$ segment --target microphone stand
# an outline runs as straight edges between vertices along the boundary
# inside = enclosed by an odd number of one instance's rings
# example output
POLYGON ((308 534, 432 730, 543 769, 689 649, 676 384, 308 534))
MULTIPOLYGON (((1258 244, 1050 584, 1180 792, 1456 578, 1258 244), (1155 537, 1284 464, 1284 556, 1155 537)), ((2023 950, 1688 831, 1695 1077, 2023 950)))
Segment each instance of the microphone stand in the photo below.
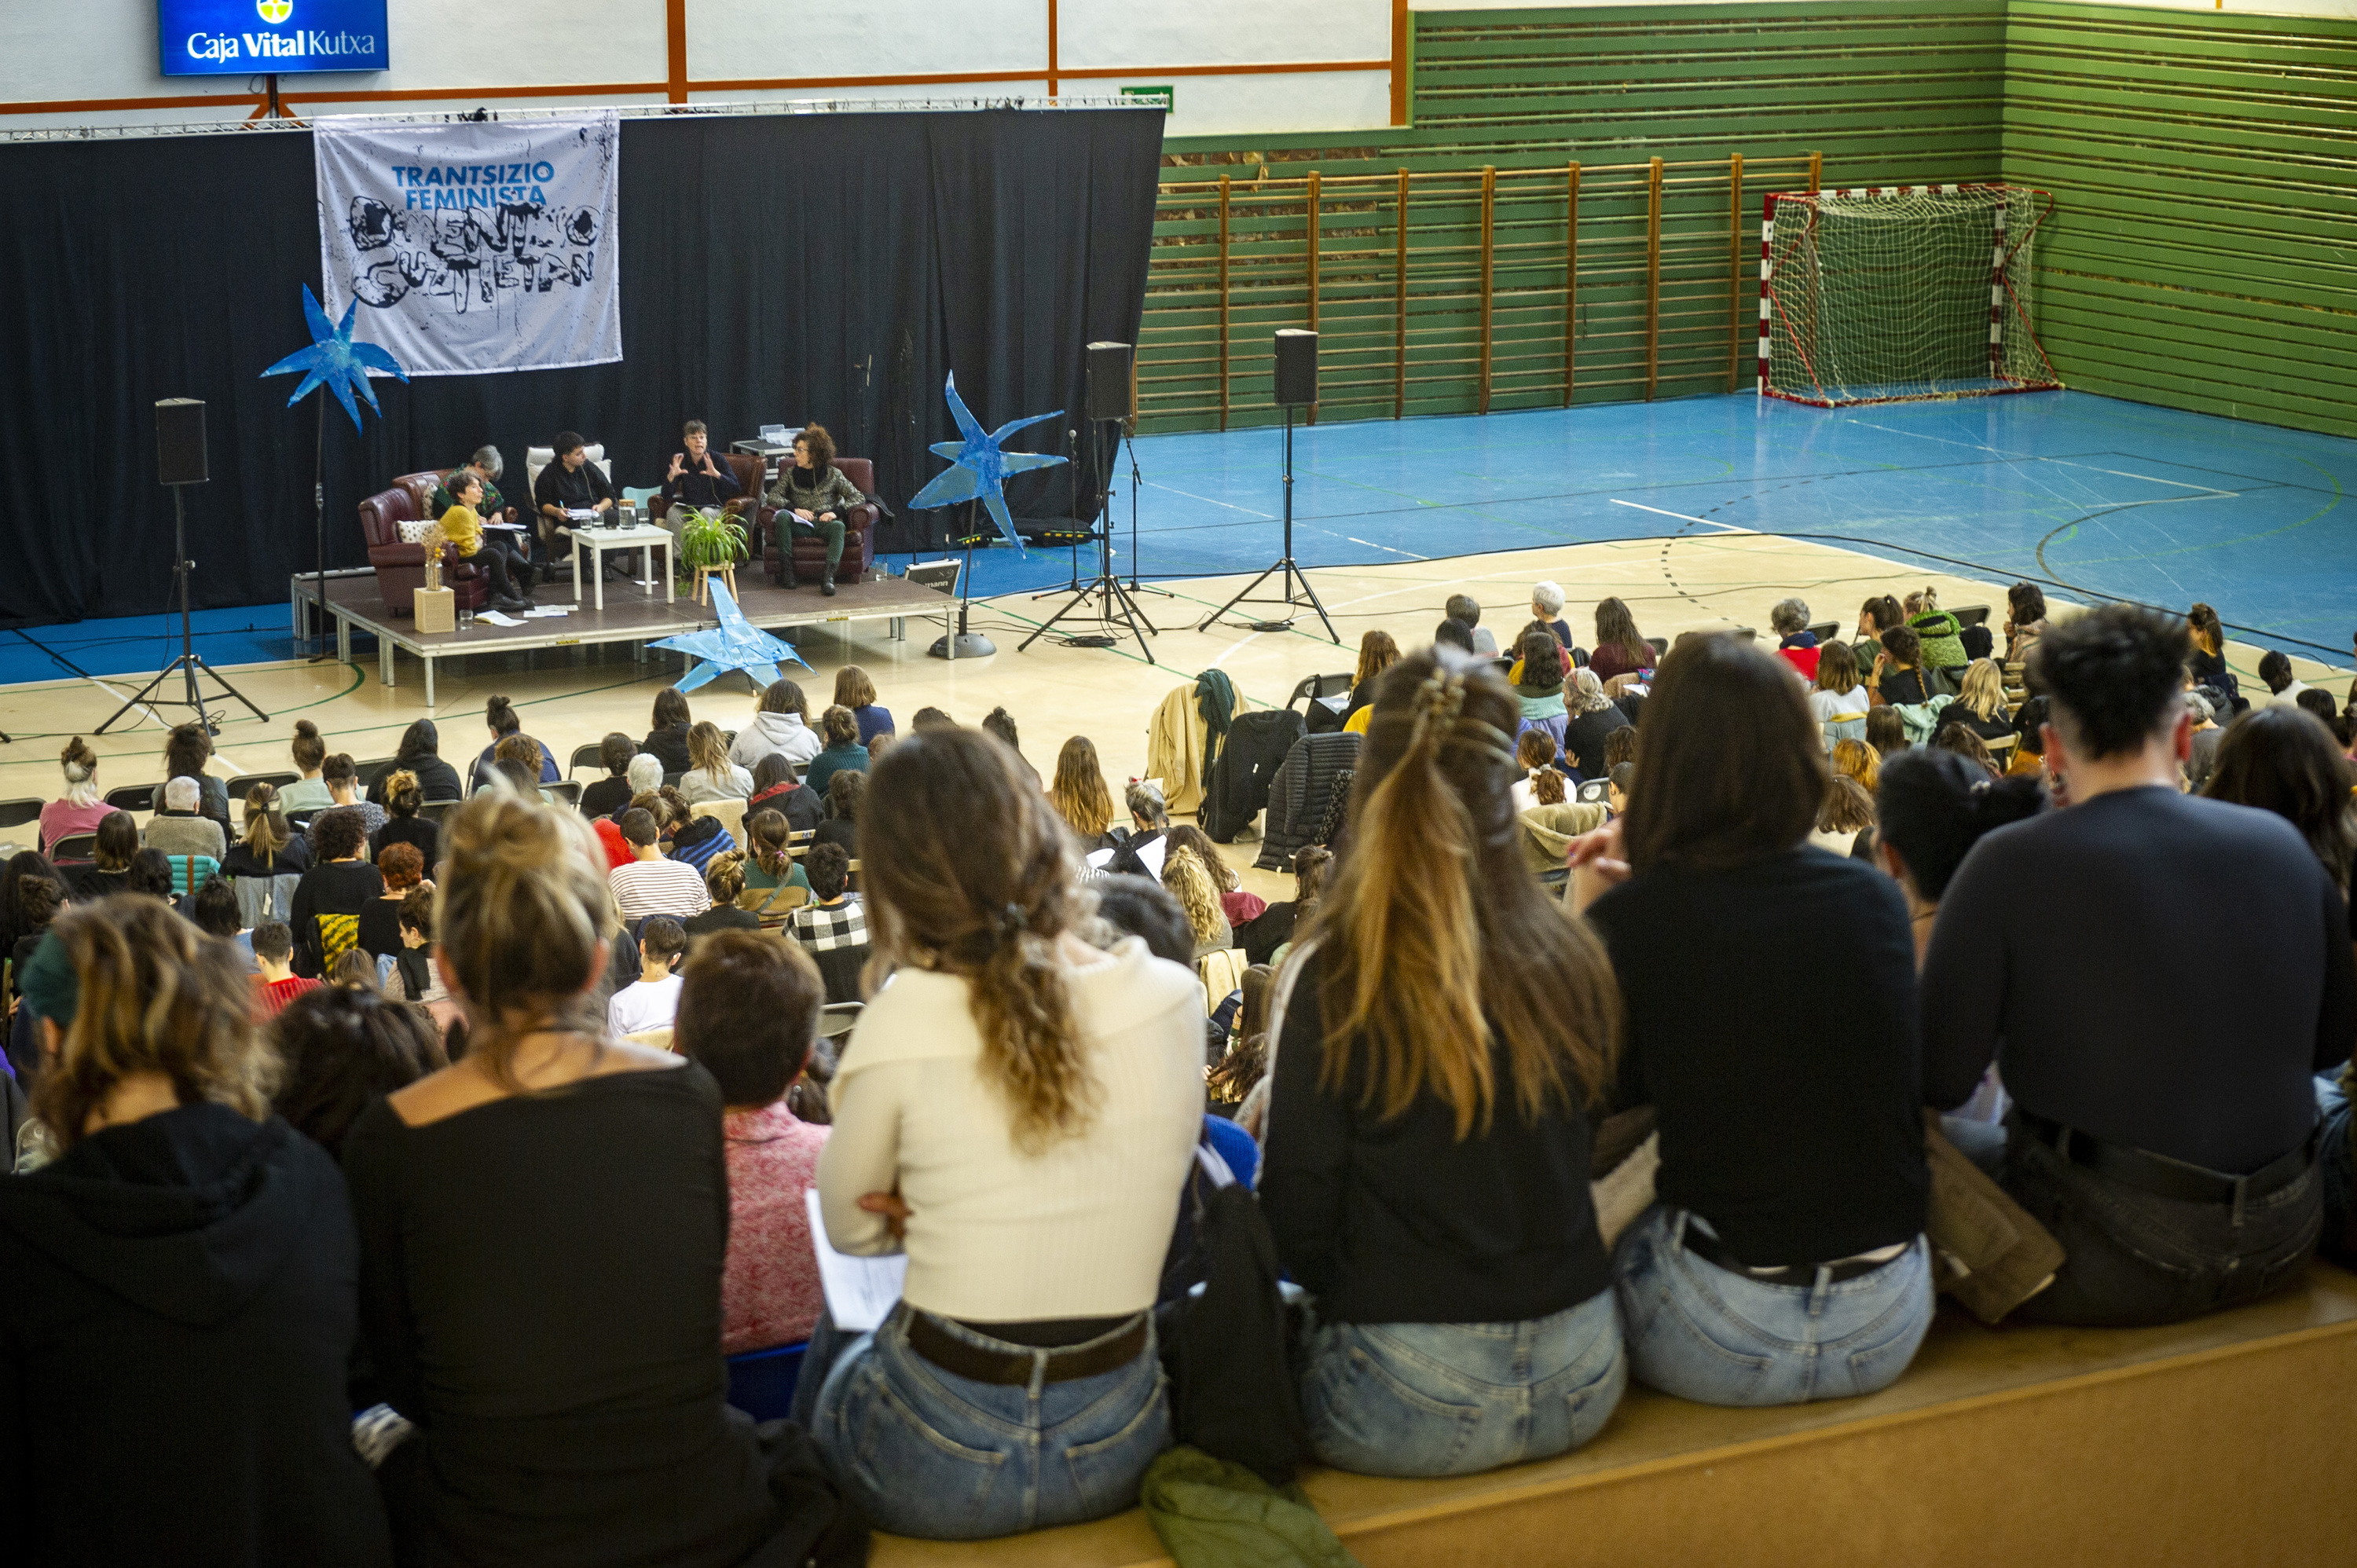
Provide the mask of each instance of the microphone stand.
POLYGON ((1176 598, 1175 592, 1142 584, 1138 576, 1139 551, 1138 537, 1139 494, 1141 483, 1140 468, 1135 453, 1133 421, 1125 420, 1121 427, 1121 442, 1129 460, 1132 506, 1131 532, 1132 537, 1132 559, 1130 575, 1125 586, 1132 595, 1149 594, 1176 598))

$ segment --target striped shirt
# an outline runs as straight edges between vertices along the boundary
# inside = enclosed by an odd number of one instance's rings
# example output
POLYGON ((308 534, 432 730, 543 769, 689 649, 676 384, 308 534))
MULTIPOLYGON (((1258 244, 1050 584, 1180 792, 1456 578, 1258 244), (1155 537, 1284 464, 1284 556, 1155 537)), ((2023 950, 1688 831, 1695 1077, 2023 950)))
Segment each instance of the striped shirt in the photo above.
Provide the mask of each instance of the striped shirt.
POLYGON ((694 866, 678 860, 632 860, 609 871, 608 884, 624 921, 634 921, 650 915, 664 915, 681 918, 703 912, 711 905, 705 879, 694 866))

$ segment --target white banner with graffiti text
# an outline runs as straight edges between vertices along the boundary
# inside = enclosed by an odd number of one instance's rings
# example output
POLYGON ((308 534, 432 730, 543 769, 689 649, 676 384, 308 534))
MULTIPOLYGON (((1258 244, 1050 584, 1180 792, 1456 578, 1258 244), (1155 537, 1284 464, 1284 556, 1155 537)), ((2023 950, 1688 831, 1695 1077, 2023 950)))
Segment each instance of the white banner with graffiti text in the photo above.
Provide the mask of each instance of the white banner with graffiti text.
POLYGON ((331 320, 358 298, 354 337, 384 346, 412 376, 562 368, 621 360, 617 224, 619 117, 611 110, 556 117, 420 124, 361 116, 320 118, 314 125, 325 300, 331 320))

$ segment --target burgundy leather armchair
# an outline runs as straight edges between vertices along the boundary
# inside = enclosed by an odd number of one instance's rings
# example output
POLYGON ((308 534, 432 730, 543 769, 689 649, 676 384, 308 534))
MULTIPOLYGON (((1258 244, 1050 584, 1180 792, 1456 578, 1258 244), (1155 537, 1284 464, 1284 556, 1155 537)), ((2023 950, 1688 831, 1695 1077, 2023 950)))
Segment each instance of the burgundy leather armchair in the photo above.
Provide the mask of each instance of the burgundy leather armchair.
MULTIPOLYGON (((431 497, 447 468, 398 476, 390 488, 360 502, 359 514, 371 567, 375 569, 380 592, 390 610, 398 615, 413 615, 414 593, 425 585, 425 547, 401 539, 400 524, 424 520, 429 515, 431 497)), ((454 608, 480 608, 489 599, 489 576, 479 565, 458 558, 453 546, 443 545, 444 582, 454 593, 454 608)))
MULTIPOLYGON (((871 460, 865 457, 836 456, 834 464, 869 500, 851 509, 845 517, 845 535, 843 553, 837 571, 837 583, 861 582, 874 563, 875 530, 885 511, 876 494, 871 460)), ((785 563, 780 550, 790 540, 796 574, 805 583, 821 576, 825 564, 825 542, 815 535, 793 536, 779 519, 779 509, 762 503, 756 532, 766 570, 772 583, 783 584, 785 563)), ((758 457, 731 458, 759 464, 758 457)))

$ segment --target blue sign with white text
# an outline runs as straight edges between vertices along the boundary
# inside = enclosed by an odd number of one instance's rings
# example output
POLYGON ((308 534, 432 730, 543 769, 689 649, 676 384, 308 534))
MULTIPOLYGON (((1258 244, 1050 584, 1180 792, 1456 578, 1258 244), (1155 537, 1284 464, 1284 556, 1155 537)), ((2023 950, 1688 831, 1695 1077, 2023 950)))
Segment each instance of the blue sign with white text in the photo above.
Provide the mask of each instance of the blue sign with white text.
POLYGON ((167 75, 295 73, 333 71, 379 71, 388 70, 387 0, 157 0, 161 71, 167 75))

